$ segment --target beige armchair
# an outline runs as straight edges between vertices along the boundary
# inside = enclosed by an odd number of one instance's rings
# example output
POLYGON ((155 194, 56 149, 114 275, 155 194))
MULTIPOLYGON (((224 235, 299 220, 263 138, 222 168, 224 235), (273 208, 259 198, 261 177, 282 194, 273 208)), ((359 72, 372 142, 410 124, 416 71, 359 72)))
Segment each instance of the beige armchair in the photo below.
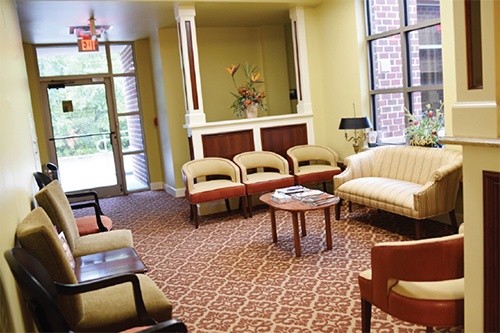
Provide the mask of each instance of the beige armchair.
MULTIPOLYGON (((157 321, 164 321, 172 318, 172 305, 154 282, 147 276, 143 274, 130 274, 113 276, 105 279, 79 284, 67 256, 55 230, 49 218, 42 208, 37 207, 19 224, 16 235, 21 247, 35 258, 42 265, 49 275, 44 282, 53 282, 51 296, 55 297, 60 310, 72 331, 81 332, 115 332, 134 327, 153 324, 157 321)), ((32 264, 30 269, 35 269, 32 264)))
POLYGON ((245 186, 241 183, 240 178, 239 169, 232 161, 222 158, 211 157, 207 158, 198 159, 187 162, 182 166, 181 170, 185 186, 185 196, 190 204, 190 219, 194 221, 195 227, 198 228, 198 216, 197 205, 201 203, 225 199, 227 211, 231 211, 229 198, 240 198, 240 202, 242 204, 244 217, 247 218, 247 209, 245 200, 241 200, 245 195, 245 186))
POLYGON ((35 198, 39 206, 43 208, 52 222, 57 228, 59 232, 63 231, 73 256, 78 257, 84 255, 128 247, 133 247, 132 233, 128 230, 114 230, 81 236, 70 204, 65 194, 58 181, 54 180, 35 194, 35 198))
POLYGON ((242 182, 245 184, 249 213, 252 217, 252 206, 251 195, 275 190, 275 189, 293 186, 295 181, 293 175, 289 175, 289 166, 287 160, 278 154, 270 151, 252 151, 238 154, 233 159, 240 169, 242 182))
POLYGON ((455 235, 414 241, 381 243, 374 246, 371 251, 371 269, 361 273, 358 278, 361 295, 362 315, 362 332, 370 332, 371 310, 372 304, 390 315, 415 324, 426 326, 428 331, 433 327, 451 327, 463 325, 464 321, 464 270, 463 233, 455 235))
POLYGON ((327 192, 326 182, 332 182, 334 176, 341 173, 341 169, 337 164, 339 158, 337 153, 328 147, 317 145, 299 145, 290 148, 287 150, 287 154, 292 162, 291 166, 293 175, 294 175, 296 184, 301 185, 317 183, 323 183, 323 190, 327 192))

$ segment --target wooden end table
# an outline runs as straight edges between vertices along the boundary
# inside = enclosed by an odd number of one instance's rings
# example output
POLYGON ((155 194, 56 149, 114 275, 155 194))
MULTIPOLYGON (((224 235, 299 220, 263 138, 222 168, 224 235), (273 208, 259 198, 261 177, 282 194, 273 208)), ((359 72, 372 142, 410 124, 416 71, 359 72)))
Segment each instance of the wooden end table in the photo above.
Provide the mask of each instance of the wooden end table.
MULTIPOLYGON (((271 219, 272 233, 272 238, 274 243, 277 243, 277 237, 275 213, 276 210, 282 210, 290 212, 292 216, 293 229, 294 233, 295 255, 300 258, 301 254, 301 250, 298 220, 298 214, 300 214, 301 228, 302 236, 306 236, 305 216, 305 212, 309 211, 322 209, 324 211, 327 248, 328 250, 332 249, 331 221, 330 218, 330 207, 339 204, 339 198, 337 197, 332 201, 326 204, 318 206, 312 206, 304 203, 299 200, 293 199, 289 202, 280 204, 272 200, 272 193, 266 193, 260 197, 260 200, 269 205, 271 219)), ((326 193, 322 196, 327 197, 330 195, 326 193)))
POLYGON ((79 283, 98 279, 115 275, 129 273, 144 273, 148 270, 137 254, 134 248, 130 247, 91 254, 75 258, 75 265, 74 272, 79 283))

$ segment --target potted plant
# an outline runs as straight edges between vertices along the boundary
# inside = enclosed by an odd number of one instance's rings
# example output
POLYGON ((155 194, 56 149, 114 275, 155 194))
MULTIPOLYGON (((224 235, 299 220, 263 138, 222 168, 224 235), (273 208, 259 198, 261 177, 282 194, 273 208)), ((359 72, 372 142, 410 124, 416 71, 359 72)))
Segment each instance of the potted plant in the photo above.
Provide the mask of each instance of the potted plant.
POLYGON ((256 70, 258 69, 255 65, 250 66, 247 62, 244 67, 244 72, 246 80, 242 85, 237 86, 235 79, 235 75, 241 65, 233 65, 227 68, 226 69, 231 76, 237 92, 230 92, 235 98, 230 107, 237 116, 245 116, 245 118, 252 118, 256 117, 259 109, 266 111, 267 107, 263 101, 266 96, 265 92, 260 86, 264 81, 261 80, 261 74, 256 70))
POLYGON ((405 130, 405 135, 410 141, 410 145, 417 146, 439 147, 443 146, 439 142, 439 132, 444 128, 444 115, 443 111, 444 105, 441 100, 439 107, 433 108, 431 104, 429 103, 425 105, 425 111, 424 109, 419 117, 412 114, 405 108, 405 115, 408 119, 409 126, 405 130))

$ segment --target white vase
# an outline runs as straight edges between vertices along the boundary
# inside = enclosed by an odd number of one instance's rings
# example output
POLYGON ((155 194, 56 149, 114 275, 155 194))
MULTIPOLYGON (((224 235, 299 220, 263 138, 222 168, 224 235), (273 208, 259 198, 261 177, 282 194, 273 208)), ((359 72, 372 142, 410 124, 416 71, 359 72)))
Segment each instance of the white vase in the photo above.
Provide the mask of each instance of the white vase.
POLYGON ((256 118, 258 114, 258 104, 249 104, 245 109, 245 118, 256 118))

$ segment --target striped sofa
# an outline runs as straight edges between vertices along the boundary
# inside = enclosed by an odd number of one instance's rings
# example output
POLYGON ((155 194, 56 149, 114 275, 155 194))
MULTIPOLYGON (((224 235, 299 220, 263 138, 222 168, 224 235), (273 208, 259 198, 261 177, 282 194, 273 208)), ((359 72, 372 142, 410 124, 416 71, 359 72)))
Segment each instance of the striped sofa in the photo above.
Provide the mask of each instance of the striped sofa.
POLYGON ((416 236, 418 240, 422 235, 422 220, 449 212, 453 226, 456 226, 455 205, 462 172, 462 152, 448 149, 407 146, 380 147, 347 157, 344 161, 346 167, 345 171, 333 177, 335 193, 342 200, 336 208, 336 218, 340 219, 340 207, 343 200, 353 202, 394 213, 415 219, 416 236))

